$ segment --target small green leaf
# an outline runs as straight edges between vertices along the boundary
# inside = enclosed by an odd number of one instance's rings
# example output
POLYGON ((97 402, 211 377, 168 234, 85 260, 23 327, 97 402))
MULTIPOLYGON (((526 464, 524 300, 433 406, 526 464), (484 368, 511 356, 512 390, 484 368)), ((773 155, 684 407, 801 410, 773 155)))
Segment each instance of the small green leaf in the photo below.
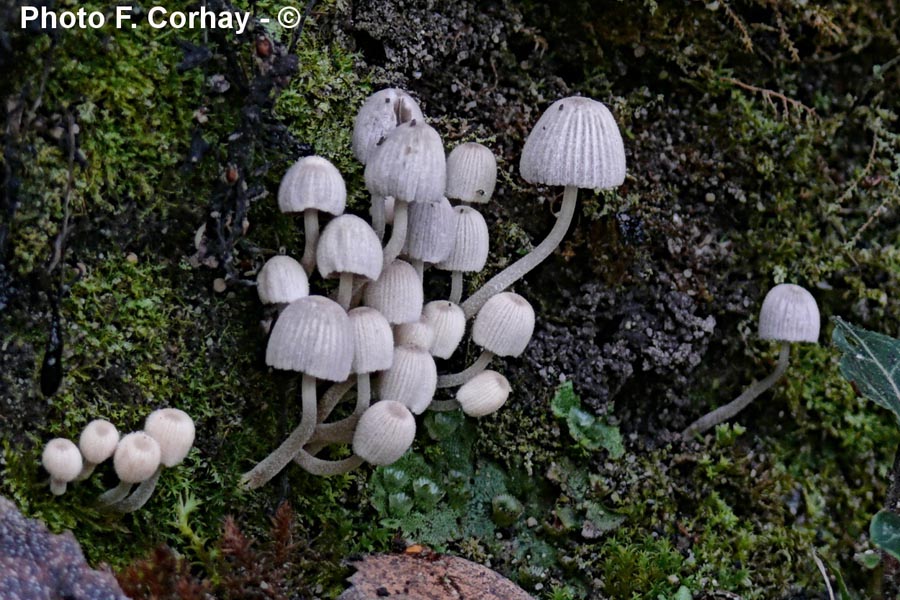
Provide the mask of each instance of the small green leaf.
POLYGON ((672 600, 694 600, 691 591, 685 586, 681 586, 678 590, 672 600))
POLYGON ((843 353, 840 365, 841 374, 857 388, 862 395, 879 405, 890 410, 900 419, 900 340, 851 325, 838 317, 834 317, 835 328, 832 337, 834 343, 843 353))
POLYGON ((551 408, 555 416, 565 420, 572 438, 581 446, 589 450, 607 449, 611 458, 619 458, 624 455, 625 450, 621 434, 618 427, 608 425, 601 422, 597 417, 582 409, 580 399, 574 392, 571 382, 565 382, 557 388, 556 393, 551 403, 551 408))
POLYGON ((895 558, 900 560, 900 516, 892 512, 883 510, 874 515, 870 525, 870 536, 874 544, 895 558))
POLYGON ((870 570, 876 568, 881 562, 881 557, 876 551, 868 551, 864 552, 861 552, 854 554, 854 560, 865 568, 870 570))
POLYGON ((551 402, 551 408, 555 416, 559 418, 566 418, 570 411, 574 408, 580 406, 580 400, 574 391, 572 381, 566 381, 557 388, 554 396, 551 402))

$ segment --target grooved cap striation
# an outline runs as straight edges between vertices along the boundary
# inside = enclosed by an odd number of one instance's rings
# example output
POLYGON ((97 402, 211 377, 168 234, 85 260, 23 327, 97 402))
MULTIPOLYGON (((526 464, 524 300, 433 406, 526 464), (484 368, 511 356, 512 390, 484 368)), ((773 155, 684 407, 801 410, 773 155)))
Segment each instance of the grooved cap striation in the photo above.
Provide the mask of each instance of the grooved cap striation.
POLYGON ((555 102, 544 112, 526 140, 520 160, 520 173, 527 182, 558 186, 574 185, 579 188, 602 189, 617 187, 625 181, 626 163, 623 141, 617 123, 608 108, 600 102, 585 97, 569 97, 555 102))
POLYGON ((440 262, 448 256, 453 248, 456 223, 455 212, 446 197, 437 202, 410 204, 408 211, 408 218, 407 235, 404 247, 404 254, 408 257, 430 263, 440 262))
POLYGON ((422 320, 430 325, 434 332, 434 340, 430 350, 432 355, 446 360, 455 352, 465 333, 466 320, 464 312, 457 304, 443 300, 428 302, 423 308, 422 320))
POLYGON ((456 397, 461 406, 464 413, 473 417, 482 417, 497 411, 507 400, 511 390, 508 380, 501 374, 492 370, 487 370, 478 374, 458 389, 456 397))
POLYGON ((144 431, 158 442, 161 451, 160 462, 167 467, 172 467, 181 463, 187 455, 193 445, 195 437, 195 425, 192 418, 182 410, 174 408, 166 408, 154 411, 148 416, 145 422, 144 431))
POLYGON ((352 148, 354 156, 365 165, 379 142, 387 133, 401 123, 415 119, 420 122, 424 122, 424 117, 421 110, 413 98, 405 91, 395 88, 388 88, 379 91, 368 97, 356 115, 352 136, 352 148))
POLYGON ((394 336, 395 346, 406 345, 414 346, 429 351, 434 341, 435 333, 431 326, 421 318, 414 322, 396 325, 394 327, 394 336))
POLYGON ((120 438, 119 432, 111 422, 102 419, 98 419, 90 422, 81 433, 78 446, 85 460, 95 465, 101 463, 113 455, 120 438))
POLYGON ((346 203, 346 190, 345 183, 338 169, 326 159, 318 156, 309 156, 300 159, 288 170, 281 182, 278 192, 278 202, 280 210, 285 213, 302 212, 308 209, 314 209, 334 215, 343 213, 346 203))
POLYGON ((455 224, 454 245, 447 258, 435 265, 439 270, 469 272, 477 272, 483 269, 487 259, 489 250, 489 231, 484 218, 477 210, 467 206, 456 206, 454 212, 456 217, 455 224))
POLYGON ((384 197, 390 196, 409 203, 424 202, 437 202, 444 196, 446 177, 446 164, 442 141, 436 131, 422 121, 414 120, 397 126, 387 134, 372 153, 366 165, 364 176, 367 189, 374 195, 384 197))
POLYGON ((309 295, 309 286, 307 274, 300 263, 291 257, 280 254, 269 259, 260 270, 257 276, 257 291, 262 304, 286 304, 298 299, 309 295))
POLYGON ((141 431, 127 434, 120 440, 113 458, 113 463, 115 471, 120 480, 126 483, 139 483, 148 479, 154 474, 161 462, 161 450, 157 441, 145 432, 141 431))
POLYGON ((491 150, 482 144, 471 142, 457 145, 450 153, 447 159, 447 180, 446 197, 470 203, 487 203, 492 196, 496 184, 497 174, 497 162, 491 150))
POLYGON ((400 260, 396 260, 384 268, 379 278, 366 286, 364 294, 364 303, 382 313, 390 324, 406 323, 416 321, 420 318, 424 299, 423 285, 415 269, 407 262, 400 260))
POLYGON ((47 443, 42 454, 42 465, 52 478, 59 481, 68 482, 74 480, 81 472, 83 465, 82 456, 77 446, 70 440, 63 438, 54 438, 47 443))
POLYGON ((405 405, 413 414, 419 414, 425 410, 432 401, 437 386, 437 369, 433 358, 428 351, 414 346, 399 346, 394 349, 394 358, 392 367, 381 376, 379 394, 381 398, 396 400, 405 405))
POLYGON ((353 355, 353 335, 349 317, 339 304, 323 296, 310 296, 292 302, 281 314, 275 323, 267 346, 266 363, 275 368, 301 372, 314 377, 331 381, 344 381, 349 376, 353 355))
POLYGON ((383 252, 381 243, 372 227, 364 220, 357 216, 348 213, 334 218, 324 229, 319 239, 317 250, 317 264, 319 272, 324 279, 343 273, 350 273, 374 280, 379 277, 383 264, 383 252))
POLYGON ((349 311, 348 315, 352 326, 354 351, 351 369, 352 373, 369 373, 386 370, 392 365, 394 342, 391 326, 382 314, 372 307, 359 307, 349 311))
POLYGON ((353 436, 353 453, 372 465, 386 466, 396 462, 410 448, 415 437, 416 429, 415 419, 407 407, 395 400, 382 400, 369 407, 360 418, 353 436))
POLYGON ((788 342, 808 342, 817 343, 820 330, 820 313, 815 299, 809 291, 802 287, 794 284, 778 284, 767 293, 761 308, 759 320, 759 335, 760 339, 788 342))
POLYGON ((490 298, 479 311, 473 324, 472 339, 478 345, 496 355, 517 357, 524 351, 533 333, 535 322, 535 313, 529 302, 521 296, 512 292, 502 292, 490 298))

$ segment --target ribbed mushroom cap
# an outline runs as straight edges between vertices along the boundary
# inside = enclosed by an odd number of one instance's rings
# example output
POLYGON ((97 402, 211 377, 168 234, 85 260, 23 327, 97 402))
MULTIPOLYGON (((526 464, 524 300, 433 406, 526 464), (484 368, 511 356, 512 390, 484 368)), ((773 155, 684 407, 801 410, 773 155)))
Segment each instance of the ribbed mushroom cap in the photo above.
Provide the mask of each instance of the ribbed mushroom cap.
POLYGON ((42 464, 51 477, 56 480, 66 482, 72 481, 81 473, 83 466, 82 456, 77 446, 70 440, 63 438, 54 438, 47 443, 42 454, 42 464))
POLYGON ((192 447, 195 437, 195 426, 193 420, 188 414, 181 410, 173 408, 167 408, 154 411, 146 418, 144 431, 158 442, 161 453, 160 462, 165 466, 170 468, 182 462, 192 447))
POLYGON ((401 403, 391 400, 382 400, 369 407, 360 418, 353 436, 353 452, 368 463, 381 466, 389 465, 397 461, 411 446, 415 437, 416 427, 415 419, 407 407, 401 403))
POLYGON ((344 272, 365 277, 371 280, 377 279, 381 272, 383 263, 383 250, 378 236, 367 222, 355 215, 345 214, 333 219, 324 229, 320 237, 317 248, 317 265, 322 278, 328 278, 344 272))
POLYGON ((415 101, 409 94, 402 90, 394 88, 388 88, 377 92, 367 98, 356 117, 352 137, 352 147, 354 155, 362 164, 366 164, 378 142, 391 130, 401 123, 415 119, 420 122, 424 122, 424 117, 419 107, 415 101))
POLYGON ((370 307, 358 307, 348 312, 353 331, 354 351, 351 369, 352 373, 369 373, 386 370, 392 365, 394 341, 390 325, 383 315, 375 309, 370 307))
POLYGON ((346 189, 344 181, 338 169, 329 161, 319 156, 309 156, 300 159, 288 170, 281 182, 278 193, 278 202, 280 210, 285 213, 300 212, 309 209, 314 209, 334 215, 342 214, 346 203, 346 189))
POLYGON ((424 350, 429 351, 434 341, 435 335, 434 329, 426 322, 422 318, 414 322, 396 325, 394 327, 394 341, 396 346, 405 345, 415 346, 424 350))
POLYGON ((434 333, 434 340, 430 350, 432 355, 444 359, 449 358, 455 351, 464 335, 466 319, 463 311, 457 304, 447 301, 441 300, 427 303, 423 308, 422 320, 431 326, 434 333))
POLYGON ((778 284, 768 292, 761 307, 759 321, 759 335, 761 339, 789 342, 808 342, 817 343, 820 330, 820 313, 814 297, 803 287, 793 284, 778 284))
POLYGON ((275 323, 267 346, 266 363, 275 368, 302 372, 317 378, 332 381, 344 381, 349 376, 353 353, 353 333, 349 318, 343 308, 335 302, 322 296, 309 296, 295 301, 286 308, 275 323))
POLYGON ((508 380, 500 373, 489 369, 478 374, 458 389, 456 398, 465 414, 474 417, 481 417, 497 411, 506 401, 511 390, 508 380))
POLYGON ((396 199, 411 203, 420 202, 437 202, 444 196, 446 177, 446 166, 444 150, 439 134, 431 127, 419 120, 413 120, 397 126, 387 134, 372 153, 366 165, 364 176, 367 189, 374 195, 382 197, 391 196, 396 199))
POLYGON ((520 170, 522 177, 529 182, 557 186, 575 185, 579 188, 601 189, 619 186, 625 181, 626 165, 623 140, 616 121, 606 106, 592 99, 580 97, 571 97, 556 101, 543 113, 527 139, 521 155, 520 170))
POLYGON ((364 303, 382 313, 391 324, 411 322, 418 320, 421 314, 424 297, 422 282, 415 270, 408 262, 396 260, 384 268, 379 278, 366 286, 364 297, 364 303))
POLYGON ((99 464, 111 457, 114 453, 120 438, 119 433, 114 425, 106 420, 98 419, 90 422, 81 433, 78 446, 85 460, 93 464, 99 464))
POLYGON ((472 339, 479 346, 499 356, 519 356, 524 350, 531 338, 535 323, 535 313, 529 302, 521 296, 512 292, 502 292, 490 298, 479 311, 473 324, 472 339))
POLYGON ((446 259, 453 247, 456 224, 456 217, 452 206, 446 198, 442 198, 439 202, 429 203, 416 203, 409 206, 407 233, 404 249, 405 256, 430 263, 435 263, 446 259))
POLYGON ((289 256, 279 255, 269 259, 260 270, 257 276, 257 291, 262 304, 286 304, 298 299, 309 295, 309 286, 307 274, 300 263, 289 256))
POLYGON ((474 203, 485 203, 489 201, 495 188, 497 176, 497 163, 492 151, 482 144, 472 142, 459 145, 452 150, 447 159, 447 183, 446 194, 448 198, 474 203))
POLYGON ((158 442, 143 431, 138 431, 126 435, 120 440, 113 458, 113 463, 115 471, 120 480, 126 483, 139 483, 148 479, 152 476, 160 464, 161 452, 158 442))
POLYGON ((482 270, 486 262, 489 250, 489 233, 487 225, 482 215, 476 210, 467 206, 458 206, 454 208, 456 220, 453 248, 447 257, 436 265, 439 270, 470 272, 477 272, 482 270))
POLYGON ((437 383, 437 369, 431 354, 426 350, 413 346, 399 346, 394 349, 393 366, 383 374, 380 381, 379 394, 381 398, 397 400, 405 405, 415 414, 419 414, 427 408, 433 398, 437 383))

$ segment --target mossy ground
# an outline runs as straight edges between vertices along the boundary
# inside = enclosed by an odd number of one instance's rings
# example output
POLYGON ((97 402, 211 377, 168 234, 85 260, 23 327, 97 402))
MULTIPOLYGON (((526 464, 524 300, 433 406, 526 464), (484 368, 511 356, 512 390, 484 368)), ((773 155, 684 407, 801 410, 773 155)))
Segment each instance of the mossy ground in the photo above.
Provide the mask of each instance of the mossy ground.
POLYGON ((811 287, 823 311, 889 334, 900 334, 900 252, 896 244, 900 165, 897 9, 888 3, 606 3, 566 0, 550 7, 535 3, 320 3, 297 46, 298 68, 267 114, 285 127, 296 146, 261 138, 249 146, 246 177, 269 194, 250 203, 247 232, 233 249, 237 273, 223 294, 212 289, 222 270, 193 262, 195 231, 212 218, 229 160, 229 135, 241 121, 247 93, 234 78, 230 91, 212 89, 210 76, 255 68, 252 39, 234 40, 202 67, 179 73, 183 39, 202 46, 202 36, 149 30, 45 33, 13 31, 5 60, 16 75, 0 83, 4 98, 23 97, 33 113, 30 127, 17 132, 6 115, 5 187, 18 193, 16 207, 5 206, 0 421, 0 491, 56 530, 73 528, 90 560, 120 567, 165 541, 202 569, 225 514, 234 514, 251 532, 261 532, 279 500, 290 499, 298 515, 307 594, 328 597, 341 587, 342 557, 358 551, 386 551, 396 534, 490 564, 543 598, 702 598, 724 590, 748 599, 817 596, 825 589, 812 553, 840 572, 858 597, 882 597, 881 572, 866 570, 853 556, 868 549, 867 520, 882 505, 900 433, 890 417, 858 397, 838 373, 836 351, 826 344, 796 349, 788 377, 737 419, 741 423, 686 445, 671 434, 766 373, 775 361, 770 346, 754 341, 755 313, 770 285, 788 280, 811 287), (293 471, 252 495, 237 492, 237 477, 283 438, 300 413, 292 382, 265 370, 263 315, 252 288, 242 284, 271 253, 300 250, 297 222, 276 212, 273 200, 279 177, 304 143, 335 162, 347 179, 351 210, 364 211, 366 196, 348 144, 354 111, 368 93, 387 82, 411 88, 448 141, 491 140, 502 168, 496 202, 484 209, 494 233, 490 270, 520 253, 549 226, 549 205, 519 179, 515 167, 521 142, 547 100, 577 91, 610 103, 626 137, 630 178, 615 194, 584 194, 583 209, 561 252, 517 289, 540 308, 537 335, 525 357, 499 363, 517 391, 504 411, 478 422, 449 416, 425 416, 414 451, 395 467, 324 479, 293 471), (160 489, 144 510, 122 518, 92 506, 96 493, 116 482, 107 468, 59 499, 49 496, 39 464, 40 445, 53 436, 75 437, 88 420, 104 416, 129 431, 161 405, 183 408, 198 420, 198 443, 183 466, 163 472, 160 489), (624 433, 624 454, 588 449, 549 408, 561 377, 571 379, 585 411, 624 433), (63 218, 69 153, 54 131, 72 111, 85 164, 76 167, 65 267, 45 274, 63 218), (48 400, 38 390, 57 278, 71 285, 60 304, 64 343, 62 388, 48 400), (196 156, 198 139, 211 146, 196 156))

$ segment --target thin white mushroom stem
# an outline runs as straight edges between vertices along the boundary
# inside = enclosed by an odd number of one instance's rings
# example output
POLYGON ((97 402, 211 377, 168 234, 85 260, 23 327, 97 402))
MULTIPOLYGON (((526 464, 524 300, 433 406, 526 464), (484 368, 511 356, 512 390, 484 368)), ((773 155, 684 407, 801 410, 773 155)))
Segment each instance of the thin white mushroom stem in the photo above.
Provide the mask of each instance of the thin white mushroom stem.
POLYGON ((268 482, 280 472, 304 446, 312 435, 315 429, 317 418, 316 393, 316 378, 310 375, 303 374, 302 381, 302 417, 300 423, 280 446, 252 469, 243 475, 241 479, 241 484, 244 488, 252 490, 258 488, 268 482))
POLYGON ((293 460, 308 472, 314 475, 323 476, 336 475, 346 473, 360 466, 364 462, 361 458, 355 455, 341 460, 333 461, 320 459, 302 449, 299 454, 293 460))
POLYGON ((343 382, 333 384, 323 395, 318 405, 317 418, 317 422, 321 423, 325 421, 346 393, 353 387, 356 382, 356 378, 351 378, 343 382))
POLYGON ((379 241, 383 241, 386 227, 386 221, 385 202, 383 197, 379 196, 373 195, 371 199, 371 204, 370 213, 372 220, 372 226, 378 237, 379 241))
POLYGON ((686 428, 681 434, 684 439, 688 440, 697 434, 702 433, 735 416, 752 402, 758 396, 773 386, 783 375, 788 368, 790 353, 790 343, 782 342, 779 356, 775 371, 765 378, 754 382, 748 387, 734 400, 706 414, 686 428))
POLYGON ((461 301, 463 290, 463 271, 451 271, 451 290, 449 300, 451 302, 458 305, 461 301))
POLYGON ((371 400, 371 381, 369 373, 359 373, 357 376, 357 403, 353 414, 358 417, 370 406, 371 400))
POLYGON ((410 263, 414 268, 421 282, 424 280, 424 261, 419 259, 411 259, 410 263))
POLYGON ((405 242, 407 233, 407 202, 399 199, 395 199, 395 207, 394 218, 391 232, 391 236, 384 248, 384 253, 383 264, 386 266, 393 262, 399 255, 405 242))
POLYGON ((545 239, 529 253, 493 277, 487 282, 474 294, 467 299, 461 306, 467 318, 473 317, 488 299, 504 290, 523 277, 551 255, 561 242, 568 230, 572 221, 577 203, 578 188, 570 185, 565 187, 561 209, 557 216, 555 224, 545 239))
POLYGON ((305 245, 304 252, 300 262, 308 276, 312 274, 316 265, 316 253, 319 236, 319 231, 318 210, 310 208, 303 211, 304 219, 305 245))
POLYGON ((49 481, 50 490, 52 494, 57 496, 65 494, 67 487, 67 481, 62 480, 51 477, 49 481))
POLYGON ((133 484, 122 481, 115 487, 108 490, 99 496, 97 500, 97 503, 102 506, 107 506, 118 502, 126 497, 132 488, 133 484))
POLYGON ((95 470, 96 464, 88 461, 85 459, 83 462, 82 470, 79 474, 73 481, 78 482, 83 481, 89 478, 95 470))
MULTIPOLYGON (((315 447, 317 452, 324 444, 341 443, 350 443, 357 423, 361 415, 370 406, 371 392, 370 373, 359 373, 357 377, 357 403, 353 414, 343 419, 330 423, 319 422, 309 442, 309 448, 315 447)), ((317 453, 310 450, 312 454, 317 453)))
POLYGON ((352 298, 353 288, 353 282, 354 278, 352 273, 346 272, 341 272, 340 276, 338 294, 338 302, 345 311, 349 310, 352 298))
POLYGON ((494 356, 492 352, 484 350, 480 356, 467 368, 457 373, 443 375, 438 378, 437 387, 439 389, 461 386, 486 369, 494 356))
POLYGON ((163 469, 163 465, 159 465, 157 469, 151 477, 140 483, 128 497, 111 505, 111 509, 119 512, 126 513, 135 511, 143 507, 152 495, 154 491, 161 473, 163 469))

